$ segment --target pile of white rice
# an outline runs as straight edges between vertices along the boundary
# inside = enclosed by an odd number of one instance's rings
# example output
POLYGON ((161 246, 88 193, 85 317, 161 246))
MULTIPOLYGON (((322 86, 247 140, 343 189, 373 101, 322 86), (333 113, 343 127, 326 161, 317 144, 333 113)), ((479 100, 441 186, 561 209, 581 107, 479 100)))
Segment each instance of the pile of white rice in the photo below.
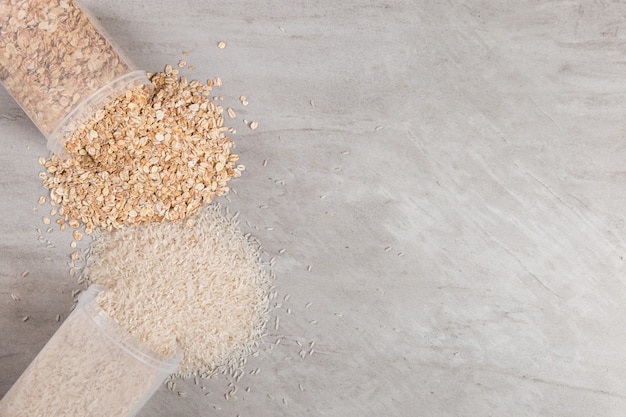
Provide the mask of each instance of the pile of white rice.
POLYGON ((132 334, 160 353, 171 356, 179 347, 185 355, 177 373, 179 377, 207 376, 221 369, 237 369, 257 345, 267 320, 269 303, 270 274, 261 258, 262 252, 259 242, 242 233, 238 227, 236 219, 223 213, 219 205, 211 204, 184 223, 165 222, 96 232, 88 254, 84 274, 88 283, 105 285, 109 290, 100 294, 97 299, 103 310, 132 334))

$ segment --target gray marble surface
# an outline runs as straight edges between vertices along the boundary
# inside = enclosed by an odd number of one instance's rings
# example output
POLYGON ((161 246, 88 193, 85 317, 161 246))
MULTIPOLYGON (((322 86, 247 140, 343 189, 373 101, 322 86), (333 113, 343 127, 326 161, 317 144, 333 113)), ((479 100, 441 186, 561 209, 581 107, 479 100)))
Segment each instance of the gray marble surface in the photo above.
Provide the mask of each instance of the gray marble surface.
MULTIPOLYGON (((239 110, 234 139, 246 172, 231 185, 237 191, 218 201, 241 214, 241 227, 258 236, 267 250, 276 255, 277 290, 282 301, 279 332, 270 323, 263 351, 249 362, 233 399, 225 400, 231 380, 179 381, 174 391, 161 387, 139 416, 579 416, 622 416, 626 414, 626 336, 625 326, 626 184, 626 6, 623 2, 354 1, 240 2, 90 1, 84 2, 138 66, 151 72, 178 61, 184 49, 197 69, 188 76, 224 78, 223 101, 239 110), (249 131, 240 119, 257 120, 260 128, 249 131), (251 102, 245 109, 237 103, 241 94, 251 102), (215 46, 221 39, 228 43, 222 51, 215 46)), ((47 191, 40 185, 38 157, 46 154, 44 139, 5 90, 0 90, 0 343, 0 396, 4 395, 60 324, 72 307, 72 291, 79 287, 68 266, 71 236, 43 226, 37 200, 47 191)))

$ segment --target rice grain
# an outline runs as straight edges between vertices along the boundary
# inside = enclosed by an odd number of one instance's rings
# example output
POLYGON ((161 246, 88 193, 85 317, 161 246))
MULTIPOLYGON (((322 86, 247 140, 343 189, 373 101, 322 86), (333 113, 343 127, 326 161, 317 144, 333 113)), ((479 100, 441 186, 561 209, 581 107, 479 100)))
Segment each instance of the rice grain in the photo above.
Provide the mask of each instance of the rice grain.
POLYGON ((200 211, 193 219, 193 225, 168 222, 121 228, 110 231, 100 230, 94 232, 94 239, 87 258, 84 275, 90 283, 103 285, 110 289, 98 295, 98 302, 104 310, 129 332, 158 352, 169 356, 179 347, 184 351, 184 357, 178 371, 180 378, 206 374, 219 370, 224 372, 240 368, 243 359, 250 354, 260 338, 268 318, 270 275, 261 262, 261 245, 251 237, 245 237, 237 226, 236 220, 223 214, 220 205, 212 204, 200 211))

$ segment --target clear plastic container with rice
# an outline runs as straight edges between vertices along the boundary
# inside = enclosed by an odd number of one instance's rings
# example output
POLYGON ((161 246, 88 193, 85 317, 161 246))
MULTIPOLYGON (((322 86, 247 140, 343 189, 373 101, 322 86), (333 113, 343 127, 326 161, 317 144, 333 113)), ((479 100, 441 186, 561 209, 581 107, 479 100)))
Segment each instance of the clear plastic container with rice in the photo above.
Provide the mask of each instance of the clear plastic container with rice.
POLYGON ((0 0, 0 82, 16 100, 48 140, 48 149, 60 155, 64 154, 63 143, 78 125, 114 98, 137 86, 150 84, 145 72, 137 69, 127 57, 123 56, 97 22, 80 3, 74 0, 0 0))
POLYGON ((68 417, 121 417, 134 416, 168 376, 176 371, 182 358, 181 352, 168 358, 154 351, 128 333, 100 308, 95 298, 104 287, 92 286, 80 296, 78 305, 0 402, 0 416, 7 417, 59 416, 68 417))

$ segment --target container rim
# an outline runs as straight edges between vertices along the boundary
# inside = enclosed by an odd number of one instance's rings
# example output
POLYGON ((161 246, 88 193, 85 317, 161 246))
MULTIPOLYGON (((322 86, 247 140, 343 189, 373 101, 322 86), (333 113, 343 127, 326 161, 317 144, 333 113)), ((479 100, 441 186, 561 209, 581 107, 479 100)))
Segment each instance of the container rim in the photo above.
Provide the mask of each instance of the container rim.
POLYGON ((95 300, 96 296, 107 288, 101 285, 90 285, 88 289, 79 296, 78 304, 76 310, 84 312, 96 326, 98 330, 124 351, 136 359, 149 366, 162 372, 172 373, 177 370, 184 355, 179 347, 173 355, 169 357, 155 351, 143 342, 142 342, 129 333, 102 309, 95 300))
POLYGON ((141 85, 148 85, 150 89, 152 85, 145 70, 134 70, 114 79, 101 87, 88 97, 77 104, 56 126, 47 138, 47 146, 48 150, 64 158, 69 156, 64 146, 68 131, 72 131, 74 126, 79 122, 88 118, 103 105, 112 100, 126 91, 141 85))

